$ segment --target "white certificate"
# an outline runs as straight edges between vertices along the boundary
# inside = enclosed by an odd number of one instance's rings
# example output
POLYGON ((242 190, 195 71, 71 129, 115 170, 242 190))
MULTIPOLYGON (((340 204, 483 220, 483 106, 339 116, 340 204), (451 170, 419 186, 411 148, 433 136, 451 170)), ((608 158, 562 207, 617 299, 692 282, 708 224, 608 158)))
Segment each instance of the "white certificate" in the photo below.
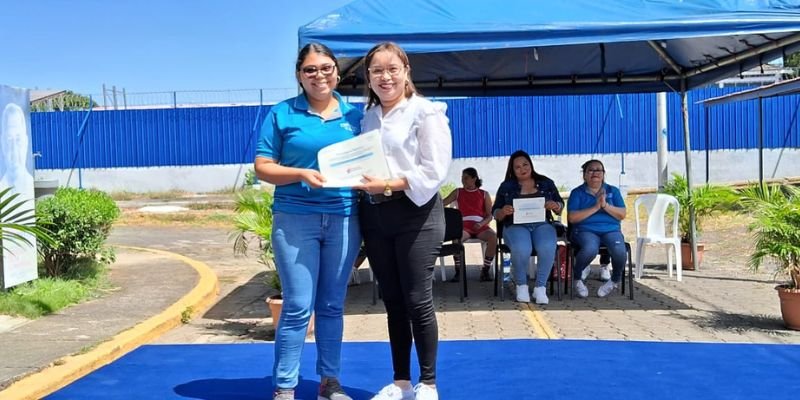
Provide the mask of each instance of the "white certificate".
POLYGON ((514 224, 531 223, 542 222, 546 221, 545 214, 545 197, 536 197, 534 198, 519 198, 513 199, 513 209, 514 207, 513 220, 514 224))
POLYGON ((327 181, 322 186, 327 187, 351 187, 362 184, 362 175, 374 176, 381 179, 390 179, 391 175, 383 151, 379 134, 380 132, 376 130, 347 140, 324 147, 318 153, 318 161, 321 173, 327 181))

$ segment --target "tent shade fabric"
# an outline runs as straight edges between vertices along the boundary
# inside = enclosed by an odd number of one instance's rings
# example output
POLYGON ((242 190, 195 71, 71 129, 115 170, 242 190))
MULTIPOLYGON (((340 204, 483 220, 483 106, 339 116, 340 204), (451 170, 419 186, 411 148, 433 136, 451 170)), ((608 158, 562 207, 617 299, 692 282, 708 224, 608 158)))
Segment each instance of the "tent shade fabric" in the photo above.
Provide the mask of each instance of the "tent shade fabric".
POLYGON ((735 102, 756 99, 796 94, 800 93, 800 77, 752 89, 726 95, 707 99, 700 102, 706 107, 715 106, 735 102))
POLYGON ((339 59, 343 79, 339 88, 345 94, 358 95, 363 93, 363 57, 370 48, 380 41, 395 41, 408 52, 414 81, 424 94, 434 96, 486 96, 680 91, 683 78, 687 89, 698 87, 752 68, 800 49, 800 5, 795 1, 763 0, 697 0, 680 2, 671 0, 572 0, 568 1, 510 0, 498 3, 470 0, 407 0, 401 3, 390 0, 357 0, 299 28, 299 45, 320 41, 330 47, 339 59))

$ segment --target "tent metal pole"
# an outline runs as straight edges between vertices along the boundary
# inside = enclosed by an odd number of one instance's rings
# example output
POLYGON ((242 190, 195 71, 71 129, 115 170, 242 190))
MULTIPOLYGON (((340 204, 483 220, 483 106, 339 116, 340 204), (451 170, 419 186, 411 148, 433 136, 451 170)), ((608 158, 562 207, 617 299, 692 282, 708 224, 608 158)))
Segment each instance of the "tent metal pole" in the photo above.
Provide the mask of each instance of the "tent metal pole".
MULTIPOLYGON (((689 206, 690 231, 689 233, 693 266, 696 271, 698 269, 697 260, 697 249, 696 242, 697 240, 695 210, 693 205, 692 194, 693 185, 691 161, 691 152, 688 107, 688 98, 686 88, 686 80, 684 79, 681 85, 682 111, 684 134, 684 139, 687 187, 687 194, 689 206)), ((682 266, 676 266, 676 268, 682 268, 682 266)))
POLYGON ((759 135, 758 139, 759 153, 759 183, 762 188, 764 183, 763 166, 763 153, 764 143, 763 120, 763 97, 758 97, 758 131, 759 135))

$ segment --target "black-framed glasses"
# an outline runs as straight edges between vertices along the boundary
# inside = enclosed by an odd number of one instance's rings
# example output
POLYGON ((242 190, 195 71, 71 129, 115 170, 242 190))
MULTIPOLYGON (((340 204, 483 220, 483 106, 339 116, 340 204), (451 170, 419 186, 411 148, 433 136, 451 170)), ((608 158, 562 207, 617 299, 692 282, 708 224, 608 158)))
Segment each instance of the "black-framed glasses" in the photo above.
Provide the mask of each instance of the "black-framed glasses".
POLYGON ((329 76, 333 74, 336 68, 334 64, 325 64, 318 66, 312 66, 314 65, 302 67, 301 70, 305 77, 310 78, 316 77, 320 72, 325 76, 329 76))
POLYGON ((605 172, 604 169, 588 169, 584 172, 589 173, 603 173, 605 172))
POLYGON ((403 70, 405 66, 390 65, 392 66, 384 67, 380 66, 372 67, 367 68, 368 71, 371 77, 381 77, 388 72, 390 76, 395 77, 399 76, 403 70))

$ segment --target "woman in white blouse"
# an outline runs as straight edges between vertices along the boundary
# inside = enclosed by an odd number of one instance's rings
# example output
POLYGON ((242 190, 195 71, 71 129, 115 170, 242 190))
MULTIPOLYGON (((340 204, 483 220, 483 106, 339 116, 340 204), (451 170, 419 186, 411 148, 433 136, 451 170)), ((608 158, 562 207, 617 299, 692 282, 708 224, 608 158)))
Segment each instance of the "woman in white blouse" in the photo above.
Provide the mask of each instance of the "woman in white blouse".
POLYGON ((444 212, 438 190, 451 164, 452 145, 445 104, 432 102, 418 95, 410 77, 410 65, 406 53, 396 44, 387 42, 376 45, 368 53, 365 59, 368 103, 362 126, 362 133, 379 130, 392 178, 387 180, 365 176, 365 183, 356 188, 366 192, 360 203, 360 222, 367 256, 379 283, 387 315, 395 381, 379 391, 372 400, 437 400, 436 379, 436 364, 438 341, 438 328, 433 304, 432 277, 436 254, 444 237, 444 212), (415 343, 420 367, 419 383, 412 388, 410 370, 412 343, 415 343))

